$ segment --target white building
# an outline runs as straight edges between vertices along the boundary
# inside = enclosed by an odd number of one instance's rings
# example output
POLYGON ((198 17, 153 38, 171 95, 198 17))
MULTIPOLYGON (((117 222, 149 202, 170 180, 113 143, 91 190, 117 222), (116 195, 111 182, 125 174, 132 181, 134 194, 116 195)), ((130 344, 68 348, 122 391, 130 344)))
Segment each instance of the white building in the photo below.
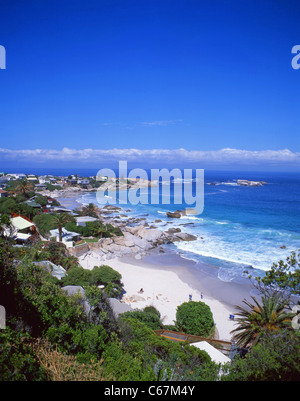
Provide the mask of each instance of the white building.
POLYGON ((202 342, 192 343, 191 345, 196 347, 199 349, 206 351, 210 357, 215 363, 220 364, 225 364, 232 361, 231 360, 231 359, 225 355, 220 351, 205 341, 200 341, 202 342))
MULTIPOLYGON (((76 241, 80 240, 81 236, 81 234, 74 232, 69 231, 64 228, 62 230, 62 241, 67 247, 71 247, 74 245, 73 242, 76 241)), ((50 237, 53 237, 57 240, 55 241, 59 241, 59 230, 57 229, 53 229, 55 230, 50 230, 50 237)))

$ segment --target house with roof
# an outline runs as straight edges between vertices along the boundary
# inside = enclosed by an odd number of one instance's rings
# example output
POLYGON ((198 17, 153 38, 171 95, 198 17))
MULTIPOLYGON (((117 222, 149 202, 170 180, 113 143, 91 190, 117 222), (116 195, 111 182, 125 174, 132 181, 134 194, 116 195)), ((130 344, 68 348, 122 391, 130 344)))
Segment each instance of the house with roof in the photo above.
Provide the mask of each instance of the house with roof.
POLYGON ((91 182, 87 179, 79 179, 78 181, 77 179, 77 184, 85 185, 89 185, 90 183, 91 182))
POLYGON ((38 203, 31 199, 31 200, 24 201, 23 203, 24 203, 31 207, 36 208, 40 208, 42 207, 41 204, 38 203))
MULTIPOLYGON (((62 242, 68 247, 73 247, 74 243, 75 242, 79 241, 81 238, 81 234, 74 232, 69 231, 64 228, 62 230, 62 242)), ((54 230, 50 230, 50 237, 55 238, 56 241, 59 241, 59 230, 57 229, 52 229, 54 230)))
POLYGON ((1 188, 5 188, 7 185, 7 184, 10 180, 10 178, 6 176, 1 176, 0 179, 0 186, 1 188))
POLYGON ((33 223, 28 219, 26 219, 20 216, 17 216, 10 219, 10 223, 11 223, 10 227, 5 227, 4 230, 4 235, 11 238, 17 242, 22 244, 32 239, 33 239, 33 237, 37 235, 37 230, 35 224, 33 223))
POLYGON ((52 203, 56 201, 54 198, 47 196, 47 200, 50 205, 54 204, 52 203))
POLYGON ((37 183, 38 183, 38 179, 37 176, 30 174, 32 175, 27 175, 27 181, 34 184, 37 183))
POLYGON ((38 178, 39 184, 42 184, 56 182, 56 179, 51 175, 44 176, 46 175, 42 176, 39 176, 38 178))
POLYGON ((0 189, 0 198, 7 197, 8 196, 8 192, 2 189, 0 189))
POLYGON ((8 176, 11 180, 14 179, 21 179, 26 178, 26 175, 22 173, 15 173, 11 174, 7 174, 7 178, 8 176))
POLYGON ((76 179, 67 179, 67 183, 70 185, 77 185, 78 180, 76 179))
POLYGON ((64 187, 66 183, 67 182, 63 179, 60 179, 56 181, 56 185, 58 185, 62 187, 64 187))
POLYGON ((47 189, 47 185, 44 183, 38 183, 40 184, 35 184, 35 189, 39 190, 38 189, 44 190, 42 189, 47 189))

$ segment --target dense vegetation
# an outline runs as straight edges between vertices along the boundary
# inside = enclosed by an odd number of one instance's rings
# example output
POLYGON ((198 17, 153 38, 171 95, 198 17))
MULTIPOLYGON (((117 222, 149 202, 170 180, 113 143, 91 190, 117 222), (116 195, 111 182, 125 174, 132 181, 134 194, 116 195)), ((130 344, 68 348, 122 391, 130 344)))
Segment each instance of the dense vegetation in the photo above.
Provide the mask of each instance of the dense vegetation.
POLYGON ((56 215, 44 213, 45 214, 38 214, 34 216, 33 221, 37 226, 42 236, 46 237, 46 238, 50 236, 50 230, 60 227, 60 223, 55 216, 67 217, 68 220, 62 221, 62 225, 66 230, 79 233, 84 237, 96 237, 94 238, 110 237, 114 235, 120 236, 122 233, 120 229, 110 224, 105 224, 99 221, 87 222, 85 226, 80 226, 76 225, 76 222, 74 217, 66 213, 63 213, 56 215))
MULTIPOLYGON (((29 217, 31 220, 38 212, 38 210, 28 205, 27 203, 21 202, 16 198, 13 198, 9 197, 7 198, 0 198, 0 214, 4 215, 2 214, 10 215, 14 213, 29 217)), ((20 197, 24 198, 22 196, 22 195, 20 197)))
POLYGON ((119 227, 114 227, 113 225, 109 224, 105 224, 99 221, 95 221, 93 222, 87 222, 85 226, 77 226, 75 222, 70 222, 65 225, 65 228, 70 231, 77 232, 83 236, 84 237, 92 237, 90 236, 97 238, 112 237, 113 235, 122 236, 122 232, 119 227))
MULTIPOLYGON (((0 304, 5 305, 7 316, 7 330, 0 330, 0 376, 2 380, 56 380, 70 377, 70 370, 72 365, 74 380, 101 379, 134 380, 178 379, 213 380, 217 378, 218 367, 210 359, 206 353, 188 345, 181 346, 159 337, 144 323, 133 317, 125 316, 116 321, 104 292, 92 284, 85 285, 85 295, 92 309, 87 315, 84 311, 82 296, 66 296, 58 280, 54 279, 44 268, 33 263, 34 255, 27 251, 22 259, 7 242, 1 240, 0 263, 1 261, 0 279, 1 289, 0 304), (58 371, 67 376, 59 378, 56 376, 58 371), (54 369, 58 364, 60 369, 54 369), (16 264, 16 255, 19 259, 16 264)), ((107 278, 111 273, 105 269, 107 278)), ((97 275, 101 268, 95 270, 97 275)), ((100 275, 103 280, 103 271, 100 275)))
POLYGON ((94 285, 103 287, 103 291, 106 296, 111 297, 116 297, 120 296, 123 290, 123 285, 121 282, 121 275, 109 266, 103 265, 99 267, 95 266, 92 270, 85 269, 79 266, 74 267, 68 270, 68 274, 62 279, 62 284, 66 286, 67 285, 91 286, 94 285))

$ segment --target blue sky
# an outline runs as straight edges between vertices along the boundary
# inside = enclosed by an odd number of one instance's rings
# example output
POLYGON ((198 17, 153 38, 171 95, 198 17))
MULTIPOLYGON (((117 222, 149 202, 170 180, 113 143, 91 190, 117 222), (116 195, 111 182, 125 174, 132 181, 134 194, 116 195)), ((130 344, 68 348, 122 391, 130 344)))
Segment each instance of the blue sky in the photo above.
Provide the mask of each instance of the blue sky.
POLYGON ((234 154, 232 163, 263 165, 266 160, 279 169, 281 165, 292 169, 300 166, 300 115, 299 111, 300 71, 291 67, 292 47, 300 43, 300 0, 218 0, 214 1, 120 0, 92 1, 0 0, 0 44, 6 48, 6 70, 0 70, 0 127, 1 137, 0 154, 2 163, 64 162, 101 163, 104 151, 109 150, 112 157, 132 157, 142 161, 171 158, 175 163, 189 161, 199 163, 212 157, 219 166, 234 154))

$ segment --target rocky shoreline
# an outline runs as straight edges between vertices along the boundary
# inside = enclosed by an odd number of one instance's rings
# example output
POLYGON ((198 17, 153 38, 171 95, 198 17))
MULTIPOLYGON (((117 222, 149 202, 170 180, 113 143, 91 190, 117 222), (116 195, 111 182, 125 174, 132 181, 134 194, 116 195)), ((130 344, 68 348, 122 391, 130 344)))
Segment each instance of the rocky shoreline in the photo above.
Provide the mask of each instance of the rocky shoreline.
MULTIPOLYGON (((88 242, 74 246, 73 248, 69 248, 69 252, 83 260, 92 253, 97 254, 97 258, 102 262, 112 259, 116 257, 120 257, 132 255, 137 259, 140 259, 147 254, 148 251, 165 244, 173 243, 179 241, 193 241, 198 238, 190 233, 182 232, 179 227, 163 230, 158 228, 154 225, 147 222, 146 217, 130 217, 124 213, 123 209, 118 206, 107 205, 100 209, 98 207, 98 216, 101 221, 106 224, 111 224, 116 227, 119 227, 123 235, 100 239, 96 242, 88 242)), ((162 222, 158 218, 155 222, 162 222)), ((162 248, 160 252, 164 252, 162 248)))

